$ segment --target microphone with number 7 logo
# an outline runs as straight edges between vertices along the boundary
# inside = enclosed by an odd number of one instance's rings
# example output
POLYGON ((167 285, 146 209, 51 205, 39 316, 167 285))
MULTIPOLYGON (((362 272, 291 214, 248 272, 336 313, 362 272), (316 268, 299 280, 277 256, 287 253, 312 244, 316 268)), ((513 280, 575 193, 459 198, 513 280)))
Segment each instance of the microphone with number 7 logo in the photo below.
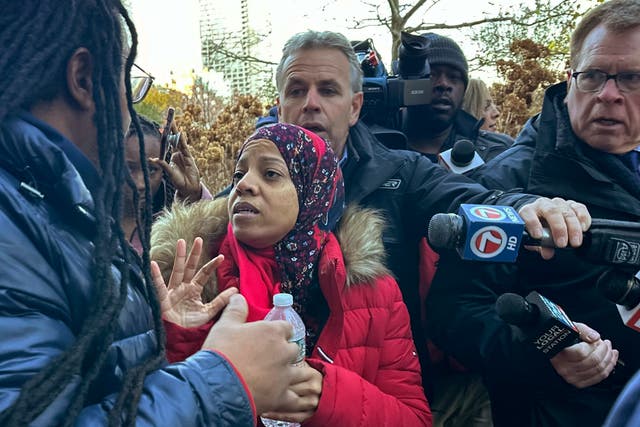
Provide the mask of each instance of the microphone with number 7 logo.
MULTIPOLYGON (((429 223, 428 234, 428 239, 431 246, 436 248, 456 249, 461 258, 465 260, 500 262, 515 262, 520 247, 524 239, 524 244, 530 243, 525 231, 524 222, 513 208, 508 206, 462 204, 459 209, 458 214, 435 214, 429 223)), ((539 245, 553 247, 553 242, 547 231, 546 237, 533 243, 539 245)))
MULTIPOLYGON (((428 229, 428 240, 433 249, 456 249, 461 258, 465 260, 496 262, 516 262, 520 245, 555 247, 549 230, 545 229, 542 239, 533 239, 526 233, 523 220, 512 207, 462 204, 457 214, 437 214, 432 217, 428 229)), ((591 226, 583 236, 583 244, 575 249, 576 253, 588 261, 598 264, 611 265, 618 267, 640 267, 640 223, 605 219, 592 219, 591 226)))

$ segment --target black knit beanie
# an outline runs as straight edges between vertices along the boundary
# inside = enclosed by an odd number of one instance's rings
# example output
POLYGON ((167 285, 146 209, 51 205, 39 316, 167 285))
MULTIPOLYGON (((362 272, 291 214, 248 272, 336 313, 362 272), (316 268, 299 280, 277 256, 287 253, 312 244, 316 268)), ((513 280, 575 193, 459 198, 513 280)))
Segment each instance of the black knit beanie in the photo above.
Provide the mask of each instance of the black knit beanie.
POLYGON ((427 59, 430 65, 430 66, 439 65, 447 65, 455 68, 462 72, 465 88, 467 87, 468 81, 468 65, 465 57, 461 49, 457 43, 450 38, 433 33, 422 34, 422 37, 426 38, 430 43, 427 49, 427 59))

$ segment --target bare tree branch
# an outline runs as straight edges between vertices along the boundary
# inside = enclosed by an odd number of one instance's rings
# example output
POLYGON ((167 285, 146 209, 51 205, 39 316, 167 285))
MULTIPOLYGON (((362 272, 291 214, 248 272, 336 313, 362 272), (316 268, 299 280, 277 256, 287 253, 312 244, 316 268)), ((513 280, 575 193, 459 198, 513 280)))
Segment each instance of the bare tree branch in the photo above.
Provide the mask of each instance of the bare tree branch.
MULTIPOLYGON (((426 0, 418 0, 411 8, 404 16, 405 17, 401 17, 401 23, 403 27, 406 23, 417 11, 419 9, 423 6, 426 0)), ((398 3, 398 0, 389 0, 389 3, 398 3)), ((437 0, 432 3, 434 4, 437 3, 437 0)))
POLYGON ((227 38, 218 42, 208 39, 203 41, 203 45, 206 45, 206 47, 210 53, 220 54, 223 57, 246 62, 251 63, 267 65, 277 65, 277 63, 261 59, 251 55, 239 53, 232 48, 227 47, 227 38))
POLYGON ((455 24, 433 23, 422 23, 418 25, 405 27, 405 31, 410 32, 416 32, 423 31, 460 29, 473 27, 484 24, 502 22, 510 22, 514 24, 520 24, 513 17, 507 16, 498 16, 500 17, 486 18, 473 21, 463 22, 455 24))

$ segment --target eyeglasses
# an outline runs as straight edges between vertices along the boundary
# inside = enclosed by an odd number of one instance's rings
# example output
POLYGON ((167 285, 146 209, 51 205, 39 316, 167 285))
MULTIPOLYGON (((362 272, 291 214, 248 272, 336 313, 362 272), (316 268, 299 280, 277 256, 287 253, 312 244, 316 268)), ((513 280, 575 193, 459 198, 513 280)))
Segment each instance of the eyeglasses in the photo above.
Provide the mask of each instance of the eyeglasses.
POLYGON ((131 78, 132 100, 134 104, 142 101, 147 94, 155 78, 134 63, 131 72, 131 78))
POLYGON ((609 79, 613 79, 616 83, 618 90, 622 92, 634 92, 640 90, 640 72, 626 72, 615 74, 609 74, 605 72, 597 70, 586 70, 588 71, 579 72, 573 71, 571 77, 575 79, 578 90, 585 92, 600 92, 603 88, 609 79))

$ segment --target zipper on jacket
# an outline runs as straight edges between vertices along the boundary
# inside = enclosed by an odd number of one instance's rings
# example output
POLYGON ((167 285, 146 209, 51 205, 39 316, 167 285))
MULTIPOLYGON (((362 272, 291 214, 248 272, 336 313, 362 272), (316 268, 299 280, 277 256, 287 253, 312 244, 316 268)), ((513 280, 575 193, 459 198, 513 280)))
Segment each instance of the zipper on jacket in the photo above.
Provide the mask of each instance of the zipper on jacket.
POLYGON ((23 181, 19 183, 19 191, 23 194, 32 198, 39 199, 41 200, 44 199, 44 194, 32 186, 23 181))
POLYGON ((334 363, 334 360, 329 357, 322 349, 322 348, 318 346, 317 349, 320 356, 328 362, 332 364, 334 363))

